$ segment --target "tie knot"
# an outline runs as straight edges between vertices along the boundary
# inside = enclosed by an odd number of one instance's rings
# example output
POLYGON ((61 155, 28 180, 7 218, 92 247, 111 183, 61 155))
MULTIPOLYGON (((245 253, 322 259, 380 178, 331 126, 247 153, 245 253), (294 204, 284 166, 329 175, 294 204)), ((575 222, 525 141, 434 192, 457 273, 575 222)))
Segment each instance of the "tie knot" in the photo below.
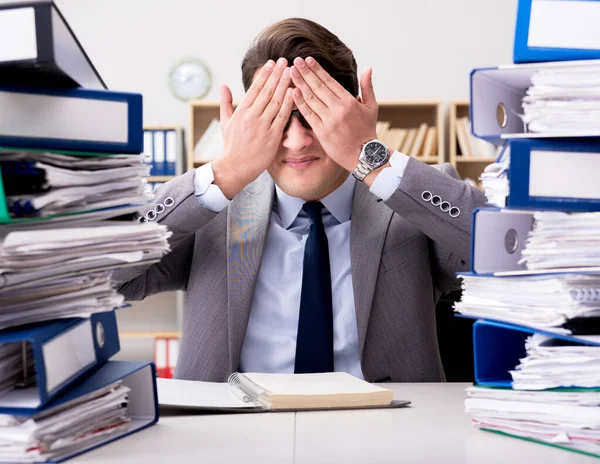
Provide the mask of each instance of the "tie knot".
POLYGON ((322 218, 321 211, 324 205, 320 202, 310 201, 304 204, 302 208, 308 216, 311 223, 318 223, 322 222, 322 218))

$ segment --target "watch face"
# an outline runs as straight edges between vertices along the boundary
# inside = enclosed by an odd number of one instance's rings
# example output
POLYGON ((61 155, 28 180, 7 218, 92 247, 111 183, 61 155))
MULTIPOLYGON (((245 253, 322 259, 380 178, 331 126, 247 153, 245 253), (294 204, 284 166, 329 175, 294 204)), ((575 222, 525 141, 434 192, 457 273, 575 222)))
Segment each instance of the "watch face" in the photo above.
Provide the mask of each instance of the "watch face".
POLYGON ((373 166, 380 166, 386 161, 387 157, 387 149, 383 144, 373 141, 368 143, 365 147, 364 152, 366 162, 373 166))

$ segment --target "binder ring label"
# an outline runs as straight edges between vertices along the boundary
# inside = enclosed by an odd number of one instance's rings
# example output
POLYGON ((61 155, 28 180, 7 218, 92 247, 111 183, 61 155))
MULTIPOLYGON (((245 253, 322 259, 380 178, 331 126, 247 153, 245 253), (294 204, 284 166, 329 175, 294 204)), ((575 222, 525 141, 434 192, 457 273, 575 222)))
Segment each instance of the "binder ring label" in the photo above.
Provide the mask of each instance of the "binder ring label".
POLYGON ((96 325, 96 334, 95 334, 97 345, 102 349, 105 343, 105 332, 103 326, 101 322, 97 322, 96 325))
POLYGON ((517 249, 519 244, 519 240, 518 233, 513 229, 509 229, 505 235, 504 243, 506 251, 510 254, 514 253, 517 249))

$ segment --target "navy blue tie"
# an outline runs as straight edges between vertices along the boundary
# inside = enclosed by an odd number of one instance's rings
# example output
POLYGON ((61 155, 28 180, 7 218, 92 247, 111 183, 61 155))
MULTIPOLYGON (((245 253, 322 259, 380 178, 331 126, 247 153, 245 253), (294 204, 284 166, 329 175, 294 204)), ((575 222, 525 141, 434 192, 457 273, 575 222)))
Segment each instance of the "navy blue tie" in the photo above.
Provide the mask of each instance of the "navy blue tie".
POLYGON ((305 373, 332 372, 334 367, 333 356, 333 322, 331 282, 328 243, 321 215, 321 210, 323 206, 320 202, 306 202, 303 207, 310 220, 310 231, 305 245, 301 296, 295 360, 295 373, 305 373))

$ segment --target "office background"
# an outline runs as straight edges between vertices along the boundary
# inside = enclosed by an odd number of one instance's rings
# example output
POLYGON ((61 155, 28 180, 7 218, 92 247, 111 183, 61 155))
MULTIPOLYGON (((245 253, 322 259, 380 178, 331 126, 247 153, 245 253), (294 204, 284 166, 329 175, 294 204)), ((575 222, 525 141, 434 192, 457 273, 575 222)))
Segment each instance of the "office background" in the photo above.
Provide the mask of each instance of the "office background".
MULTIPOLYGON (((320 23, 339 36, 354 51, 360 73, 368 66, 373 66, 375 91, 379 100, 434 100, 449 101, 468 98, 469 74, 473 68, 511 62, 517 0, 370 0, 351 5, 343 0, 306 0, 287 2, 272 0, 213 2, 198 0, 55 0, 57 4, 110 89, 143 93, 144 100, 144 125, 178 125, 188 129, 188 107, 170 93, 167 78, 170 68, 183 58, 190 57, 201 59, 212 72, 212 86, 204 100, 218 100, 218 83, 228 83, 237 101, 243 94, 240 65, 243 56, 254 37, 267 25, 288 17, 305 17, 320 23)), ((152 296, 118 313, 120 332, 137 332, 178 331, 181 327, 181 301, 175 293, 152 296)), ((116 358, 145 360, 153 357, 154 339, 150 337, 121 337, 122 350, 116 358)))

